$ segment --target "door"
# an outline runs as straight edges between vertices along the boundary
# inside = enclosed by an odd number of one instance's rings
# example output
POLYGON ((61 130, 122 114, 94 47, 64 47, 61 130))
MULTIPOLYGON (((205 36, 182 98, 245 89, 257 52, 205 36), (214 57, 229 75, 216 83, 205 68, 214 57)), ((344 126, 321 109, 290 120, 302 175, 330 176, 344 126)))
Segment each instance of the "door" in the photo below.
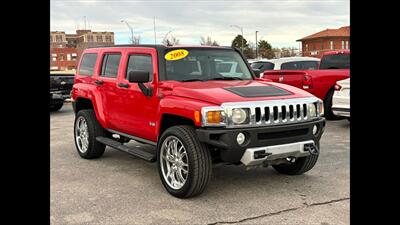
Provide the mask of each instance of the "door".
POLYGON ((118 104, 122 103, 122 107, 118 107, 118 114, 119 118, 118 123, 118 131, 153 141, 157 140, 156 128, 157 112, 159 100, 157 96, 157 89, 154 88, 157 81, 158 74, 157 57, 156 50, 152 48, 136 48, 138 49, 127 50, 124 54, 123 65, 120 65, 125 69, 118 79, 118 83, 117 87, 118 91, 118 104), (127 77, 129 72, 135 70, 149 72, 150 76, 150 81, 143 84, 147 87, 152 89, 152 96, 145 96, 139 87, 137 83, 129 83, 127 77))
POLYGON ((119 101, 117 86, 117 76, 119 72, 119 67, 121 59, 121 52, 105 52, 102 56, 98 78, 95 82, 99 89, 102 96, 103 109, 106 117, 107 127, 113 129, 117 128, 120 122, 121 123, 120 119, 116 113, 118 109, 122 105, 119 101))

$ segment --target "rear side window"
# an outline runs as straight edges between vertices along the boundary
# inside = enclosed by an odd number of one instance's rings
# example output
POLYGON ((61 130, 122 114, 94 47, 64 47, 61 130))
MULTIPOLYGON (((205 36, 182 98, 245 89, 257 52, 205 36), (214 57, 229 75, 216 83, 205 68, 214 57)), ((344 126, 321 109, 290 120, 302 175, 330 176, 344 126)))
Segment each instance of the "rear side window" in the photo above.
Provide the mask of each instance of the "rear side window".
POLYGON ((314 70, 318 68, 318 61, 299 61, 295 62, 291 62, 283 63, 281 65, 281 70, 314 70))
POLYGON ((87 53, 82 56, 82 60, 80 65, 79 72, 80 75, 85 75, 92 76, 93 74, 93 73, 97 58, 97 53, 87 53))
POLYGON ((129 58, 128 65, 126 73, 126 77, 127 77, 129 72, 132 71, 142 71, 149 72, 150 76, 150 81, 154 80, 153 79, 153 70, 152 57, 149 55, 130 55, 129 58))
POLYGON ((111 54, 105 54, 103 59, 102 66, 101 76, 115 78, 117 77, 121 54, 117 54, 113 53, 111 54))

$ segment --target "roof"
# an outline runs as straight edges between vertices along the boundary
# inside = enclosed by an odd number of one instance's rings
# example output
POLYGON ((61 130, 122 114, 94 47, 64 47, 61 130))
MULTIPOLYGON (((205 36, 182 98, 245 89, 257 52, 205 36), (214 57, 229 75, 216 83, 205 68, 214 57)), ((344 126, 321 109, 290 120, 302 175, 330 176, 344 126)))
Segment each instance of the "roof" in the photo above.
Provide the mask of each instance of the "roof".
POLYGON ((319 58, 311 57, 282 57, 278 59, 261 59, 254 62, 265 62, 278 63, 276 62, 282 63, 286 62, 303 61, 320 61, 320 59, 319 58))
POLYGON ((213 48, 232 49, 232 47, 228 46, 215 46, 197 45, 173 45, 169 46, 160 44, 153 45, 155 44, 141 44, 137 45, 129 44, 120 44, 116 45, 98 46, 88 47, 91 48, 110 48, 133 47, 141 47, 160 48, 213 48))
POLYGON ((344 26, 337 29, 327 29, 316 33, 302 38, 296 41, 301 41, 318 38, 327 37, 349 37, 350 35, 350 26, 344 26))

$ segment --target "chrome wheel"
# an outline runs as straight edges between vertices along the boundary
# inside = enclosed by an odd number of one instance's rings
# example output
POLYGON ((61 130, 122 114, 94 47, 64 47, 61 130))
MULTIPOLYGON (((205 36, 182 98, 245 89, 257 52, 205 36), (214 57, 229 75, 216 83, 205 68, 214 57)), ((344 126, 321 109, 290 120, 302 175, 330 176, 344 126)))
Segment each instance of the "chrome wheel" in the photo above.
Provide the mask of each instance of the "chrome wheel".
POLYGON ((87 123, 84 117, 83 118, 82 116, 78 118, 75 127, 75 140, 78 147, 78 149, 81 153, 85 153, 88 149, 89 143, 89 133, 87 123))
POLYGON ((164 141, 160 150, 160 164, 163 177, 169 187, 176 190, 182 188, 187 181, 189 168, 188 163, 188 158, 186 150, 183 144, 177 137, 173 136, 168 136, 164 141))

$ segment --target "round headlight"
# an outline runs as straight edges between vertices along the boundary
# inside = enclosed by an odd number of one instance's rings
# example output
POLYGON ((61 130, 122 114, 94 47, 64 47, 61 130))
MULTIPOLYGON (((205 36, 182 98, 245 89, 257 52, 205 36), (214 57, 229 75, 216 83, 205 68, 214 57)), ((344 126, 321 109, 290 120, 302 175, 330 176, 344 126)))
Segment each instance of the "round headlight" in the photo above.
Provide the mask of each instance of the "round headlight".
POLYGON ((240 146, 241 145, 245 142, 246 138, 246 137, 243 133, 239 133, 237 136, 237 142, 240 146))
POLYGON ((309 117, 316 117, 317 115, 316 108, 315 104, 311 103, 309 104, 308 105, 308 109, 309 117))
POLYGON ((236 124, 241 124, 245 122, 247 117, 247 114, 245 110, 243 109, 237 108, 232 110, 232 121, 236 124))

